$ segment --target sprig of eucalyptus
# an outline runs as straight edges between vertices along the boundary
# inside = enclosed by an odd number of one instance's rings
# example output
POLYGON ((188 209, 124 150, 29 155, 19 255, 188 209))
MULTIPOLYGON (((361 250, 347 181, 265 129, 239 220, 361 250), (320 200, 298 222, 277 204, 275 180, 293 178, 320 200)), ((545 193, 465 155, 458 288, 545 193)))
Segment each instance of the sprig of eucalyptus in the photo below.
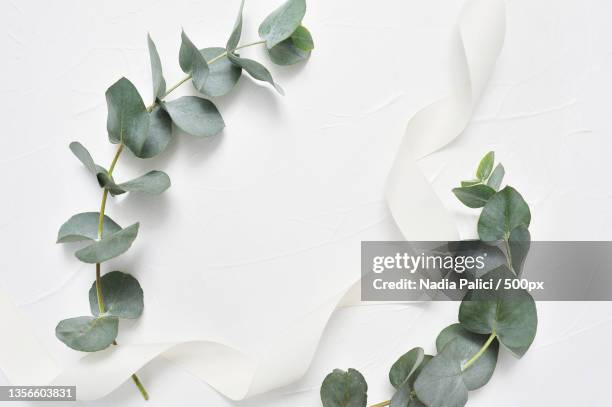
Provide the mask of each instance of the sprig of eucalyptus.
MULTIPOLYGON (((519 359, 527 352, 535 337, 537 329, 537 315, 535 301, 525 289, 504 289, 496 290, 472 290, 467 292, 460 305, 458 318, 460 322, 449 325, 440 332, 436 340, 437 355, 427 355, 421 347, 412 349, 400 357, 392 366, 389 373, 389 380, 395 390, 392 399, 375 404, 370 407, 462 407, 468 402, 468 392, 484 386, 491 378, 496 366, 500 345, 519 359)), ((479 278, 495 281, 511 281, 519 277, 530 245, 529 225, 531 218, 529 207, 517 191, 509 185, 499 191, 505 172, 501 163, 494 168, 494 153, 489 151, 480 162, 474 180, 461 182, 461 187, 452 190, 459 200, 470 208, 483 208, 478 221, 478 234, 483 246, 502 241, 504 250, 488 246, 487 251, 498 250, 497 256, 507 262, 487 272, 479 278)), ((325 377, 320 390, 323 407, 365 407, 367 403, 367 384, 361 373, 354 369, 343 370, 337 369, 325 377)))
MULTIPOLYGON (((259 27, 260 40, 239 45, 242 33, 244 0, 242 0, 238 16, 225 47, 198 48, 183 30, 179 55, 179 64, 186 76, 175 85, 167 88, 159 55, 152 39, 148 35, 148 44, 152 73, 154 101, 147 107, 133 84, 127 78, 121 78, 105 92, 108 110, 107 127, 109 142, 119 145, 108 169, 96 164, 88 150, 79 142, 70 143, 70 149, 96 179, 103 191, 99 212, 87 212, 74 215, 63 224, 58 232, 57 243, 90 242, 74 254, 80 261, 95 265, 96 277, 89 291, 89 297, 91 316, 81 316, 60 321, 56 328, 56 337, 74 350, 94 353, 116 343, 120 319, 136 319, 142 314, 144 306, 143 291, 138 281, 132 275, 119 271, 113 271, 101 276, 101 264, 126 252, 137 238, 139 222, 123 228, 105 214, 108 195, 114 196, 130 192, 159 195, 171 186, 170 179, 166 173, 155 170, 125 182, 115 182, 114 171, 125 146, 136 157, 144 159, 153 157, 164 151, 173 136, 173 126, 195 137, 210 137, 219 134, 225 126, 223 118, 210 98, 222 96, 231 91, 245 70, 255 80, 267 82, 283 95, 282 89, 273 79, 267 68, 257 61, 241 57, 237 51, 251 46, 264 45, 272 61, 279 65, 291 65, 306 60, 314 47, 312 36, 301 23, 306 11, 306 0, 288 0, 268 16, 259 27), (168 102, 165 98, 189 79, 198 92, 206 97, 184 96, 168 102)), ((135 373, 132 377, 146 401, 149 396, 135 373)))

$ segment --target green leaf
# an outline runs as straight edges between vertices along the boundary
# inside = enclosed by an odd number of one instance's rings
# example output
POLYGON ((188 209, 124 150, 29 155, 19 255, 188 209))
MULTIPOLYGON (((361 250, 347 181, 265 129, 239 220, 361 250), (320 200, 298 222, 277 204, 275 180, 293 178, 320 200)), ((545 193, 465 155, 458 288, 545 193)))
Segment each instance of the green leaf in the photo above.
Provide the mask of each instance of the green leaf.
POLYGON ((365 407, 367 404, 367 384, 361 373, 354 369, 349 368, 346 372, 337 368, 331 373, 327 375, 322 384, 320 391, 321 398, 323 407, 365 407))
POLYGON ((165 150, 172 138, 172 122, 167 112, 158 105, 156 105, 149 116, 150 120, 149 133, 140 151, 139 158, 151 158, 158 155, 165 150))
POLYGON ((295 46, 300 50, 308 52, 314 50, 314 42, 310 32, 309 32, 307 28, 303 26, 299 26, 293 33, 290 38, 295 46))
POLYGON ((100 240, 95 242, 88 246, 79 250, 75 253, 76 257, 83 262, 92 264, 97 263, 101 263, 118 256, 126 252, 130 248, 138 233, 139 223, 136 223, 128 227, 112 234, 106 235, 100 240))
POLYGON ((468 389, 465 384, 462 376, 461 361, 464 355, 457 337, 446 344, 440 353, 435 356, 427 363, 418 376, 415 382, 414 387, 417 396, 423 403, 429 407, 462 407, 467 403, 468 397, 468 389))
POLYGON ((426 407, 413 393, 413 388, 411 384, 407 381, 405 381, 394 394, 391 399, 389 406, 392 407, 426 407))
POLYGON ((529 231, 524 225, 521 225, 511 231, 508 243, 512 265, 512 268, 518 277, 521 274, 526 257, 530 248, 531 237, 529 231))
POLYGON ((244 0, 242 0, 240 6, 239 13, 235 23, 231 34, 228 40, 226 45, 226 49, 230 52, 235 49, 238 45, 241 37, 243 21, 243 17, 242 17, 244 5, 244 0))
POLYGON ((529 226, 531 218, 529 207, 520 194, 513 187, 507 186, 491 197, 484 207, 478 221, 478 233, 481 240, 486 241, 495 241, 509 238, 510 232, 520 225, 529 226))
POLYGON ((109 175, 107 171, 103 167, 99 167, 100 171, 97 177, 99 183, 102 188, 106 189, 110 192, 112 196, 120 195, 126 192, 126 191, 120 188, 115 182, 112 176, 109 175))
MULTIPOLYGON (((99 212, 87 212, 85 213, 80 213, 71 217, 60 228, 58 234, 57 243, 67 243, 88 240, 95 240, 98 238, 99 212)), ((104 232, 109 236, 121 230, 121 227, 109 217, 105 215, 103 221, 104 232)))
POLYGON ((245 58, 241 58, 230 53, 229 58, 232 63, 242 68, 250 74, 254 79, 262 81, 267 82, 273 86, 281 95, 284 95, 284 91, 279 85, 275 83, 269 71, 261 64, 253 60, 245 58))
POLYGON ((463 187, 467 187, 482 184, 482 181, 478 180, 471 180, 467 181, 461 181, 461 186, 463 187))
POLYGON ((56 337, 61 341, 71 348, 79 351, 90 352, 100 351, 111 345, 117 336, 118 332, 118 319, 111 317, 103 317, 97 318, 89 316, 81 316, 60 321, 56 327, 56 337))
POLYGON ((537 315, 535 303, 530 294, 525 290, 503 289, 503 281, 515 279, 515 275, 505 266, 501 266, 483 276, 483 280, 502 281, 500 289, 490 290, 473 290, 468 293, 461 304, 459 312, 459 320, 463 328, 478 334, 489 334, 495 331, 499 342, 512 352, 515 356, 520 358, 527 351, 534 339, 537 329, 537 315))
POLYGON ((204 57, 200 51, 188 37, 183 30, 181 35, 182 41, 179 54, 179 63, 182 70, 186 73, 191 73, 194 87, 201 92, 204 92, 205 87, 209 72, 209 67, 204 57))
MULTIPOLYGON (((242 71, 241 68, 231 63, 226 55, 221 58, 215 60, 215 62, 209 65, 209 75, 203 87, 200 91, 206 95, 213 97, 223 96, 231 91, 239 80, 242 71)), ((225 49, 218 47, 206 48, 200 51, 206 60, 212 60, 225 52, 225 49)))
MULTIPOLYGON (((131 275, 118 271, 113 271, 102 276, 101 281, 101 288, 105 312, 104 316, 109 316, 127 319, 134 319, 140 317, 143 311, 144 306, 143 297, 143 291, 137 280, 131 275)), ((95 280, 89 291, 90 312, 96 317, 100 315, 99 310, 96 286, 95 280)))
POLYGON ((487 182, 487 185, 497 191, 499 188, 501 184, 505 174, 505 170, 502 164, 501 163, 496 166, 487 182))
POLYGON ((168 113, 176 126, 185 132, 192 135, 200 137, 206 137, 213 136, 221 132, 225 125, 223 119, 216 107, 211 101, 195 96, 184 96, 170 102, 165 102, 161 105, 168 113))
POLYGON ((89 152, 81 143, 77 142, 71 142, 69 147, 72 152, 81 162, 92 174, 97 175, 98 171, 98 167, 93 160, 93 159, 89 152))
POLYGON ((161 171, 153 170, 137 178, 118 185, 119 188, 125 191, 134 192, 141 192, 155 195, 160 194, 169 188, 171 184, 170 179, 167 174, 161 171))
POLYGON ((480 162, 476 174, 477 178, 483 181, 487 179, 491 173, 494 163, 494 152, 490 150, 483 158, 480 162))
POLYGON ((456 188, 455 187, 452 191, 463 204, 471 208, 479 208, 484 206, 490 198, 494 195, 496 191, 492 188, 485 185, 480 184, 476 185, 464 187, 456 188))
MULTIPOLYGON (((439 353, 451 340, 456 339, 456 352, 459 357, 460 363, 463 366, 480 350, 488 339, 488 335, 481 335, 470 332, 465 329, 459 324, 454 324, 447 327, 441 331, 436 340, 436 347, 439 353)), ((494 340, 483 354, 470 366, 462 372, 462 378, 468 390, 474 390, 483 386, 489 381, 493 374, 496 366, 499 347, 498 343, 494 340)))
POLYGON ((398 388, 408 378, 412 375, 422 362, 425 355, 423 349, 418 347, 412 349, 400 357, 392 366, 389 372, 389 379, 394 388, 398 388))
POLYGON ((290 37, 293 33, 300 25, 306 11, 306 4, 305 0, 288 0, 268 16, 261 24, 258 31, 261 38, 266 40, 267 48, 271 48, 290 37))
POLYGON ((283 66, 293 65, 308 59, 312 51, 305 51, 297 47, 292 39, 288 38, 267 51, 271 59, 275 64, 283 66))
POLYGON ((107 123, 107 129, 109 134, 109 138, 112 143, 123 143, 138 157, 149 132, 149 115, 141 97, 132 83, 125 78, 121 78, 106 91, 106 97, 108 110, 107 123))
POLYGON ((163 72, 159 55, 156 46, 153 41, 150 35, 147 36, 150 60, 152 73, 153 89, 153 94, 155 98, 163 98, 165 94, 166 90, 166 84, 165 80, 163 76, 163 72))

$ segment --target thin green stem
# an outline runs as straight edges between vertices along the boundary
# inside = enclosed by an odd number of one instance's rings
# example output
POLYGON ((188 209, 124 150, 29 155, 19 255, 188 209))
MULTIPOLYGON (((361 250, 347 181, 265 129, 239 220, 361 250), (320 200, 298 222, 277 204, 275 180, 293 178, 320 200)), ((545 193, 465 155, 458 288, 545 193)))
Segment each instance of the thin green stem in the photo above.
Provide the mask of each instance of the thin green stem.
POLYGON ((140 380, 136 374, 132 374, 131 378, 139 390, 145 401, 149 401, 149 397, 148 393, 142 384, 140 380))
POLYGON ((496 333, 495 330, 494 330, 478 352, 464 364, 461 368, 462 372, 469 368, 471 366, 484 354, 491 344, 496 337, 496 333))
POLYGON ((391 401, 392 400, 387 400, 373 405, 370 407, 384 407, 390 405, 391 401))

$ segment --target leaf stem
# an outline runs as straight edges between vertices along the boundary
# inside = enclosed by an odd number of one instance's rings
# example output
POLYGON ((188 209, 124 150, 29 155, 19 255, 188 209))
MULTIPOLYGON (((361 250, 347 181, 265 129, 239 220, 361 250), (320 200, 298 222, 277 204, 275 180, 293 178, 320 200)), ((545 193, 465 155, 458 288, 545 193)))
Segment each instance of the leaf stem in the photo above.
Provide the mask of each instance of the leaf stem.
POLYGON ((496 337, 496 333, 495 330, 493 330, 486 342, 483 345, 480 350, 461 367, 461 371, 463 372, 464 371, 474 364, 485 352, 491 344, 496 337))
POLYGON ((392 400, 387 400, 373 405, 370 407, 384 407, 390 405, 391 401, 392 400))

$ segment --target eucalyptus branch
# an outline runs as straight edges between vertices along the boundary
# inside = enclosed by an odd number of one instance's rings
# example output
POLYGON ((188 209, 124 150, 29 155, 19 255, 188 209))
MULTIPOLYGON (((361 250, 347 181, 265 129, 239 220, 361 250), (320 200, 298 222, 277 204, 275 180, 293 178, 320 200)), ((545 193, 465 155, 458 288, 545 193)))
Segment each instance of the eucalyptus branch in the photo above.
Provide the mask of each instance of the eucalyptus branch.
MULTIPOLYGON (((307 60, 314 46, 311 34, 301 23, 307 8, 304 0, 288 0, 261 22, 258 32, 261 40, 239 45, 242 29, 243 0, 240 6, 240 11, 225 47, 199 48, 182 31, 179 64, 187 76, 167 89, 160 58, 153 40, 148 36, 148 43, 153 83, 154 102, 146 107, 134 84, 122 77, 105 92, 108 110, 107 129, 110 142, 118 146, 108 170, 96 164, 88 150, 78 142, 71 143, 70 148, 74 154, 96 179, 99 186, 103 189, 99 212, 85 212, 73 216, 60 227, 57 243, 86 241, 90 243, 76 252, 76 257, 83 262, 95 265, 95 279, 89 291, 90 310, 92 315, 66 319, 59 322, 56 328, 56 336, 69 347, 78 351, 95 352, 116 344, 120 319, 134 319, 140 317, 144 308, 144 294, 139 282, 132 275, 116 270, 102 275, 102 263, 119 256, 129 250, 138 234, 139 222, 123 228, 106 215, 107 198, 129 192, 156 195, 170 188, 170 178, 162 171, 154 170, 130 181, 117 183, 113 173, 125 148, 138 158, 151 158, 163 152, 173 137, 173 126, 194 137, 210 137, 218 135, 226 125, 212 98, 222 96, 232 91, 244 71, 256 80, 266 82, 282 93, 280 86, 276 84, 267 68, 257 61, 239 57, 235 51, 252 46, 265 44, 270 59, 277 65, 290 65, 307 60), (190 80, 197 91, 205 97, 187 96, 170 101, 164 100, 176 89, 190 80), (209 69, 211 64, 217 64, 214 70, 209 69)), ((144 398, 148 400, 148 394, 137 375, 133 374, 132 379, 144 398)))
MULTIPOLYGON (((519 359, 525 354, 533 342, 537 329, 537 315, 535 302, 527 290, 517 289, 508 290, 503 288, 491 290, 479 289, 470 290, 462 300, 458 316, 459 322, 448 326, 441 331, 436 340, 437 355, 427 355, 421 347, 414 348, 403 355, 394 363, 389 372, 389 379, 396 392, 391 399, 370 407, 451 407, 464 406, 468 400, 468 392, 484 386, 490 379, 496 367, 500 343, 519 359)), ((528 229, 531 219, 529 207, 517 191, 509 185, 499 191, 505 172, 504 167, 500 163, 494 168, 494 155, 491 151, 480 161, 475 179, 461 182, 461 187, 452 190, 461 202, 471 208, 483 208, 478 220, 478 233, 481 247, 486 246, 481 242, 486 242, 488 251, 497 251, 494 257, 507 260, 507 265, 498 265, 479 279, 494 283, 512 281, 520 276, 521 268, 529 249, 530 237, 528 229), (502 242, 505 251, 495 246, 493 250, 488 245, 502 242)), ((354 369, 343 370, 337 369, 325 377, 320 390, 323 407, 365 407, 367 403, 367 384, 362 374, 354 369)))

